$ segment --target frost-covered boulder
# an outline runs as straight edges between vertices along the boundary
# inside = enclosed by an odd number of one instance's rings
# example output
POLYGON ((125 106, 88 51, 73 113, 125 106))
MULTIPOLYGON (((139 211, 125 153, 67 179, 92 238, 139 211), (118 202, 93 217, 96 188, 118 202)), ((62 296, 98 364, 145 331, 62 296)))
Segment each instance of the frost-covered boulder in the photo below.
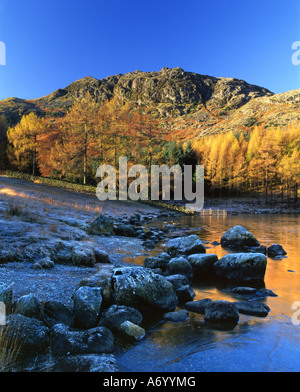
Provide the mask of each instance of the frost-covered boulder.
POLYGON ((86 328, 90 328, 95 327, 99 317, 102 301, 102 288, 98 287, 81 286, 75 293, 73 299, 74 301, 73 312, 77 321, 81 327, 86 328))
POLYGON ((135 308, 142 312, 155 308, 161 310, 174 310, 177 304, 177 297, 171 283, 166 280, 163 276, 156 274, 151 270, 147 268, 135 267, 127 267, 117 268, 113 271, 112 280, 112 298, 115 304, 119 305, 123 305, 135 308))

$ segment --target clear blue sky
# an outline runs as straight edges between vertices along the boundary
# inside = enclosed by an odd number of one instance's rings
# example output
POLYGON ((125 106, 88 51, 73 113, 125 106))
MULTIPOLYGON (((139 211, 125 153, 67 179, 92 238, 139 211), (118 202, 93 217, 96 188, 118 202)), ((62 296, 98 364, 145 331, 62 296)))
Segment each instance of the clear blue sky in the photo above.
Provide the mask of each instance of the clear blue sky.
POLYGON ((44 96, 59 88, 63 88, 75 80, 89 75, 100 79, 110 75, 138 70, 145 71, 156 71, 164 67, 181 67, 185 70, 213 76, 232 77, 243 79, 250 83, 265 87, 276 93, 300 88, 300 67, 292 64, 292 43, 300 40, 300 1, 294 0, 209 1, 195 0, 105 0, 53 0, 49 1, 33 0, 0 0, 0 40, 6 44, 7 56, 7 66, 0 66, 0 100, 12 96, 30 99, 44 96))

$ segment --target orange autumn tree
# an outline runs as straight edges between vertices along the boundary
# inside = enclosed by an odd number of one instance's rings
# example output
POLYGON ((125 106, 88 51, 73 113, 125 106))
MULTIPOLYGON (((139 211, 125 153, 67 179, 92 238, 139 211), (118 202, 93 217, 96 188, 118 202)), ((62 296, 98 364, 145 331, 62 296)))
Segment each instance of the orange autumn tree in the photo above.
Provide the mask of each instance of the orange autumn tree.
POLYGON ((199 138, 193 142, 193 146, 197 152, 201 162, 205 167, 205 179, 211 190, 211 194, 215 196, 215 190, 219 190, 219 195, 227 189, 229 195, 235 187, 237 194, 240 190, 249 191, 256 191, 258 196, 264 190, 265 199, 267 203, 275 190, 277 194, 282 192, 283 188, 286 187, 287 199, 291 198, 292 191, 294 200, 297 200, 300 177, 299 161, 300 147, 300 126, 296 124, 283 129, 278 126, 255 126, 250 134, 235 134, 231 132, 199 138))
POLYGON ((38 148, 40 143, 41 137, 45 129, 45 121, 32 112, 27 115, 24 115, 16 126, 9 128, 7 134, 8 140, 12 147, 9 151, 9 156, 11 164, 19 169, 27 170, 31 166, 33 176, 37 175, 38 148))
POLYGON ((92 98, 88 92, 83 98, 75 102, 64 118, 59 120, 60 135, 55 145, 51 151, 51 161, 53 168, 56 172, 61 173, 61 176, 67 179, 82 179, 83 185, 87 184, 87 178, 91 169, 89 163, 89 153, 92 146, 95 142, 96 134, 96 118, 98 110, 98 105, 92 98))
POLYGON ((95 139, 94 150, 94 157, 98 156, 99 161, 103 163, 112 163, 117 167, 118 158, 126 153, 133 139, 131 123, 132 123, 131 104, 119 98, 115 97, 100 105, 96 118, 96 127, 97 139, 95 139))

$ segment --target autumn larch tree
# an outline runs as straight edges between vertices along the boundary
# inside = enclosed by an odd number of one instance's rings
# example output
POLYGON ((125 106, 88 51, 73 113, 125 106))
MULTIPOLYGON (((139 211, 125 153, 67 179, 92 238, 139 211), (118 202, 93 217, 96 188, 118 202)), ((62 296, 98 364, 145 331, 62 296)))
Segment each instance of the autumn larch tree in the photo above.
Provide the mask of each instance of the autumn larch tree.
POLYGON ((16 126, 9 128, 7 134, 9 143, 13 146, 13 155, 15 156, 20 168, 21 169, 31 164, 32 168, 32 174, 35 176, 37 173, 37 150, 40 136, 43 132, 44 128, 44 121, 32 112, 27 115, 24 115, 21 120, 16 126))
POLYGON ((62 170, 68 177, 71 173, 66 173, 66 169, 70 170, 76 176, 78 173, 82 175, 84 186, 87 182, 88 168, 88 158, 89 150, 94 142, 95 134, 95 121, 98 109, 98 105, 88 92, 83 98, 75 102, 65 117, 60 120, 61 137, 52 151, 52 160, 58 159, 57 166, 57 171, 62 170))

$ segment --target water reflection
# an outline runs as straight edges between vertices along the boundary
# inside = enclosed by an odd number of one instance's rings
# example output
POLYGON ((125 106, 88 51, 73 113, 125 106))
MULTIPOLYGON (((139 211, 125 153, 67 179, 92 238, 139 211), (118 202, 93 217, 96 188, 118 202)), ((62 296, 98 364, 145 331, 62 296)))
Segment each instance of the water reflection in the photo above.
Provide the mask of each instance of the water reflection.
MULTIPOLYGON (((275 292, 279 297, 267 297, 263 301, 272 309, 268 317, 262 318, 240 315, 240 321, 233 331, 218 331, 208 328, 205 324, 202 316, 191 312, 188 321, 178 323, 161 322, 150 328, 144 341, 118 353, 118 359, 121 371, 294 371, 300 371, 300 326, 294 326, 291 320, 293 302, 300 301, 300 259, 299 255, 300 217, 296 215, 244 215, 226 217, 219 216, 185 217, 172 222, 181 228, 187 225, 195 231, 203 241, 208 241, 207 253, 217 254, 219 258, 228 253, 223 247, 210 245, 214 241, 220 241, 222 234, 234 225, 241 225, 248 229, 263 245, 269 246, 275 243, 281 244, 287 252, 287 258, 276 260, 269 258, 265 278, 265 287, 275 292)), ((244 300, 231 292, 232 286, 225 282, 207 281, 194 283, 193 287, 196 293, 195 300, 209 298, 213 300, 222 299, 230 301, 244 300)), ((145 256, 141 256, 133 262, 142 264, 145 256)), ((160 252, 161 248, 149 252, 153 254, 160 252)), ((157 225, 163 227, 167 222, 162 222, 157 225)))

